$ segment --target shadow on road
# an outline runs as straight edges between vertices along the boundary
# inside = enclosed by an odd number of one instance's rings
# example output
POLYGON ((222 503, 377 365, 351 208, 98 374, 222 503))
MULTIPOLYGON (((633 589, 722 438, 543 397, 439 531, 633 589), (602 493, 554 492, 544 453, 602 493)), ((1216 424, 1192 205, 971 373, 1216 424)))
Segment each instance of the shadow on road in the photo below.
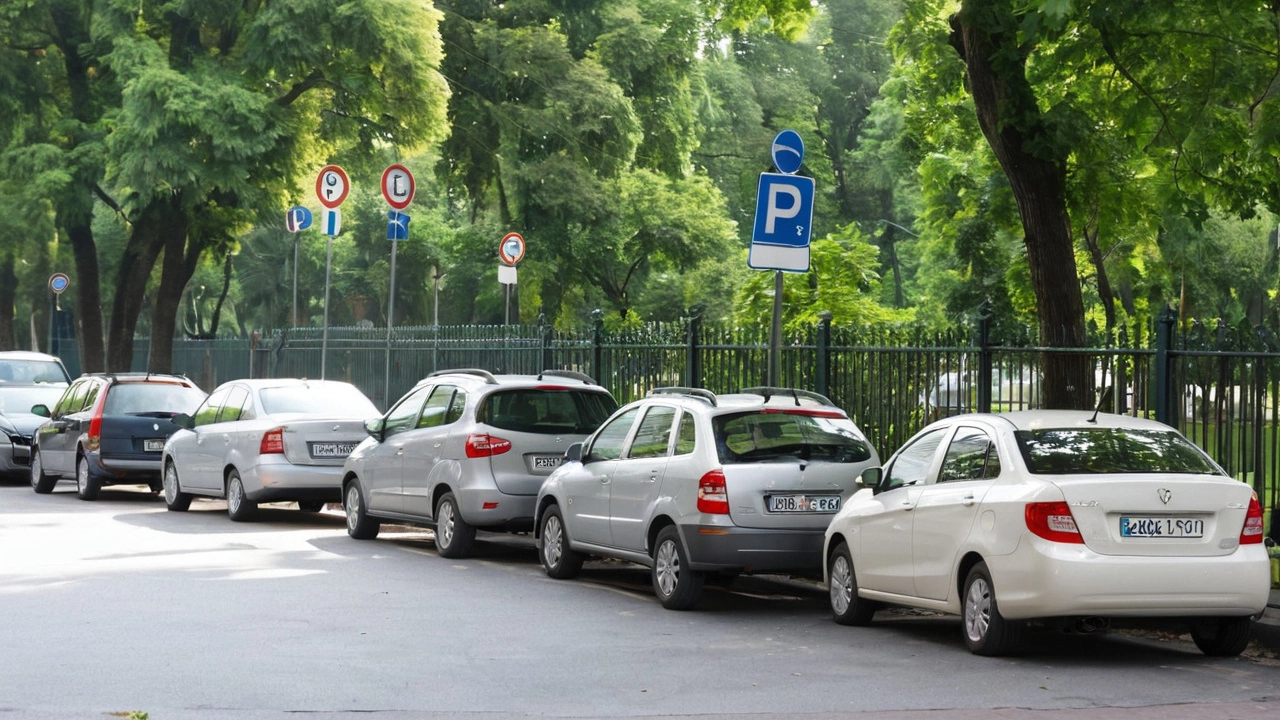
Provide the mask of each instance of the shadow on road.
POLYGON ((225 503, 218 501, 195 501, 187 512, 176 512, 128 513, 115 516, 115 520, 122 523, 170 533, 185 534, 220 534, 290 532, 302 529, 321 529, 332 530, 345 528, 345 519, 340 515, 327 512, 314 513, 301 511, 287 504, 277 504, 261 506, 255 519, 247 522, 232 522, 227 515, 225 503))

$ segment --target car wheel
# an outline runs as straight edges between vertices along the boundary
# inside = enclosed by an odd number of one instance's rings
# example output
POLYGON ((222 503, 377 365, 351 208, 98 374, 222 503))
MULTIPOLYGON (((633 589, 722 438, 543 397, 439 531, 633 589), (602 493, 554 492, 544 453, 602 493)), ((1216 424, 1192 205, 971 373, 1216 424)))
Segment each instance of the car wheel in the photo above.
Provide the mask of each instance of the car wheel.
POLYGON ((828 569, 830 602, 835 621, 842 625, 865 626, 870 624, 876 609, 875 602, 859 597, 854 569, 849 550, 845 543, 839 543, 832 552, 828 569))
POLYGON ((673 610, 685 610, 693 608, 699 599, 702 591, 705 573, 689 569, 687 555, 676 527, 669 526, 660 530, 655 543, 651 573, 654 591, 664 607, 673 610))
POLYGON ((257 510, 257 503, 247 498, 241 479, 237 470, 233 469, 228 472, 226 496, 229 516, 232 521, 242 522, 252 519, 257 510))
POLYGON ((348 484, 344 494, 344 499, 343 503, 348 533, 351 538, 362 540, 368 540, 376 538, 380 529, 380 521, 369 516, 363 503, 361 489, 358 481, 354 480, 348 484))
POLYGON ((989 656, 1005 654, 1020 644, 1022 624, 1005 620, 999 611, 994 586, 988 569, 984 562, 980 562, 971 569, 964 584, 963 605, 963 628, 966 645, 975 654, 989 656))
POLYGON ((97 499, 101 485, 101 480, 90 471, 89 464, 86 456, 78 454, 76 469, 77 495, 82 500, 91 501, 97 499))
POLYGON ((311 512, 313 513, 322 511, 324 508, 326 503, 322 501, 299 501, 298 504, 300 510, 306 512, 311 512))
POLYGON ((158 494, 162 493, 163 489, 163 480, 158 481, 153 481, 148 483, 149 490, 153 494, 158 494))
POLYGON ((166 463, 162 479, 162 490, 166 506, 169 511, 182 512, 188 511, 193 496, 180 490, 180 484, 175 464, 171 461, 166 463))
POLYGON ((566 579, 574 577, 579 573, 584 561, 583 555, 571 549, 562 517, 557 505, 551 505, 546 510, 542 520, 539 538, 540 554, 545 571, 548 576, 557 579, 566 579))
POLYGON ((57 478, 44 472, 40 450, 38 448, 33 449, 31 460, 31 471, 30 475, 33 491, 39 494, 47 494, 52 492, 57 482, 57 478))
POLYGON ((1206 618, 1191 621, 1190 633, 1194 642, 1204 655, 1215 657, 1235 657, 1242 653, 1249 643, 1252 622, 1251 617, 1206 618))
POLYGON ((463 558, 470 554, 474 542, 476 529, 463 519, 458 511, 455 496, 451 491, 441 497, 437 506, 435 516, 435 539, 438 555, 448 558, 463 558))

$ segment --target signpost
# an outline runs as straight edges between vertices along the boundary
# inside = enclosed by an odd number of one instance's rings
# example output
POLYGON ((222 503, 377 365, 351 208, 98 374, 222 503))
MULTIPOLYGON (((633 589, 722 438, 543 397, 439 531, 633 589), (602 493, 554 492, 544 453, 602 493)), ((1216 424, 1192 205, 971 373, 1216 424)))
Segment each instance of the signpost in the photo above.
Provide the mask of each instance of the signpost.
POLYGON ((394 308, 398 241, 407 240, 410 216, 402 211, 411 204, 415 189, 415 183, 412 173, 403 165, 393 164, 384 171, 381 180, 381 190, 386 201, 393 209, 388 215, 387 239, 392 241, 390 263, 385 367, 384 376, 384 396, 386 407, 390 408, 390 397, 391 337, 394 324, 394 308))
POLYGON ((313 216, 309 209, 301 206, 295 206, 286 211, 286 224, 287 230, 295 235, 294 242, 292 302, 291 327, 297 328, 297 284, 300 237, 298 233, 312 226, 313 216))
POLYGON ((49 325, 48 346, 50 354, 56 354, 58 349, 56 345, 55 332, 55 318, 60 309, 60 295, 68 289, 70 284, 70 277, 64 273, 58 272, 51 275, 47 284, 52 294, 52 305, 49 318, 49 325))
POLYGON ((511 232, 504 236, 499 246, 499 256, 501 263, 498 269, 498 279, 505 289, 505 324, 510 325, 510 305, 512 289, 517 283, 517 266, 524 256, 526 248, 524 239, 519 233, 511 232))
POLYGON ((341 218, 339 207, 346 199, 350 191, 350 181, 344 170, 336 165, 328 165, 321 169, 316 181, 316 193, 320 202, 325 208, 323 223, 323 229, 327 237, 325 290, 323 320, 321 368, 320 379, 325 379, 326 375, 327 348, 332 255, 332 239, 340 232, 341 218))
POLYGON ((810 244, 815 185, 813 179, 794 175, 802 165, 804 153, 803 141, 795 131, 785 129, 775 137, 770 152, 778 173, 761 173, 758 184, 756 212, 748 264, 753 269, 775 271, 775 288, 768 374, 768 385, 781 385, 781 331, 783 288, 783 272, 804 273, 810 269, 810 244))

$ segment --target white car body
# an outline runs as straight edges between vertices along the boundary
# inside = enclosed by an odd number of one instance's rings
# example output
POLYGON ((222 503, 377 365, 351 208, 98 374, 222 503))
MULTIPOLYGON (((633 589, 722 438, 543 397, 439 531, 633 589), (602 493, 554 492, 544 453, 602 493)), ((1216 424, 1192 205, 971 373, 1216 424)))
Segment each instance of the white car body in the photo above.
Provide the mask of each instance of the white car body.
MULTIPOLYGON (((985 562, 1001 616, 1008 620, 1124 617, 1205 618, 1245 617, 1262 613, 1269 597, 1269 560, 1261 538, 1261 513, 1251 487, 1230 477, 1197 449, 1214 474, 1097 472, 1090 474, 1035 474, 1030 471, 1015 434, 1021 431, 1072 430, 1119 428, 1174 433, 1168 426, 1139 418, 1083 412, 1031 411, 994 415, 962 415, 939 421, 921 431, 886 463, 880 487, 861 490, 840 511, 829 526, 824 545, 825 577, 831 583, 833 554, 842 542, 849 550, 857 599, 964 615, 965 581, 974 565, 985 562), (1061 525, 1081 539, 1068 542, 1047 539, 1030 530, 1028 503, 1066 503, 1072 518, 1061 525), (978 473, 943 465, 963 456, 952 440, 972 442, 984 433, 998 456, 997 476, 963 479, 978 473), (1193 526, 1201 537, 1126 537, 1120 529, 1141 520, 1158 523, 1189 519, 1203 522, 1193 526), (1247 512, 1254 515, 1247 543, 1242 544, 1247 512), (940 441, 930 455, 928 448, 936 437, 940 441)), ((837 591, 831 595, 838 621, 837 591)))

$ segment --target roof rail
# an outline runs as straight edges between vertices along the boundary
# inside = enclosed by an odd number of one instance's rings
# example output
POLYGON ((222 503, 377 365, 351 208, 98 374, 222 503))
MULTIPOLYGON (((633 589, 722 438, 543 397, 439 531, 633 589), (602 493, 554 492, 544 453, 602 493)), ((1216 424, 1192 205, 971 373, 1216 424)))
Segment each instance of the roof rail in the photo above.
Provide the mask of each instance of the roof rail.
POLYGON ((472 375, 484 379, 486 384, 498 384, 496 377, 488 371, 481 369, 470 368, 464 369, 443 370, 430 373, 427 377, 434 377, 448 375, 472 375))
POLYGON ((549 369, 541 372, 536 376, 540 382, 544 376, 561 377, 578 380, 588 385, 598 384, 588 375, 579 372, 568 370, 563 370, 549 369))
POLYGON ((830 399, 825 396, 815 392, 790 388, 761 386, 740 389, 739 393, 758 395, 762 396, 766 403, 773 396, 789 396, 793 398, 796 406, 800 406, 800 399, 804 398, 834 407, 835 405, 830 399))
POLYGON ((715 394, 706 389, 675 386, 671 387, 662 387, 650 389, 648 396, 665 395, 676 395, 690 397, 702 400, 709 403, 713 407, 717 407, 717 400, 715 394))

